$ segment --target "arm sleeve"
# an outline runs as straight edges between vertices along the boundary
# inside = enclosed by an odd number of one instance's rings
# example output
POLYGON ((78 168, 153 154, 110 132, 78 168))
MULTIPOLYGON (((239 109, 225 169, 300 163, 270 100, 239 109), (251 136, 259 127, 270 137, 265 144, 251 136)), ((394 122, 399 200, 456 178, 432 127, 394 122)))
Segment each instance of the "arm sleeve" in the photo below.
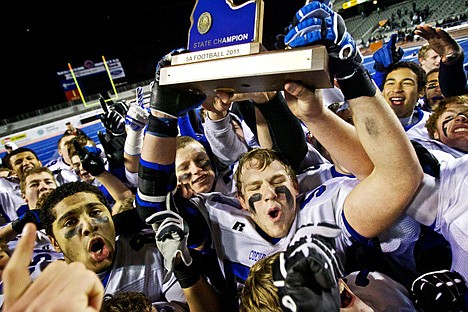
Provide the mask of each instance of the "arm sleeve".
POLYGON ((441 90, 445 97, 468 94, 467 76, 463 67, 464 57, 463 51, 458 60, 452 64, 448 65, 441 62, 439 70, 439 81, 441 90))
POLYGON ((229 113, 225 118, 218 120, 212 120, 208 117, 206 118, 204 126, 204 132, 213 153, 222 164, 226 166, 229 166, 238 160, 243 153, 247 152, 247 147, 239 138, 235 132, 231 122, 231 117, 229 113))
POLYGON ((269 127, 270 133, 273 143, 273 149, 281 153, 285 159, 287 159, 294 170, 298 172, 299 168, 307 153, 308 149, 305 136, 304 131, 298 118, 290 111, 285 99, 281 92, 278 92, 274 98, 268 102, 260 105, 254 104, 260 111, 263 115, 267 122, 269 127))
POLYGON ((387 72, 381 71, 375 71, 375 72, 372 76, 372 78, 381 91, 383 90, 383 86, 385 81, 385 78, 387 74, 387 72))
POLYGON ((190 118, 188 114, 184 114, 178 117, 178 125, 180 133, 180 135, 185 136, 189 136, 196 139, 196 134, 191 123, 191 122, 190 118))

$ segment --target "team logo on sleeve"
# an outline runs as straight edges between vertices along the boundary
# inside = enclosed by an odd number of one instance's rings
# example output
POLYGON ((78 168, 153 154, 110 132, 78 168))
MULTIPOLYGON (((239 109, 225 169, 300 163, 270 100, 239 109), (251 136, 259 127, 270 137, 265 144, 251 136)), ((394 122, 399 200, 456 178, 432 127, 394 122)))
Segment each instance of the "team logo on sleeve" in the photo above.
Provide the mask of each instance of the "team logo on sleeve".
POLYGON ((237 221, 232 228, 232 229, 237 231, 242 232, 245 226, 245 223, 244 223, 237 221))

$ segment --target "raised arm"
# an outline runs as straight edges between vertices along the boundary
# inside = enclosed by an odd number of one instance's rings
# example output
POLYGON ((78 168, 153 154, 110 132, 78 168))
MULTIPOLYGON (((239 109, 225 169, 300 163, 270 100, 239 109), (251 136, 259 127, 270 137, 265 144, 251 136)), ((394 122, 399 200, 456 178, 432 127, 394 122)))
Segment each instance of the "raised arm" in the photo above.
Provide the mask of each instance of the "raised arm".
MULTIPOLYGON (((201 104, 205 99, 204 95, 191 91, 178 91, 159 85, 159 69, 169 63, 171 55, 170 53, 159 62, 150 102, 151 111, 147 131, 144 139, 140 162, 138 191, 136 199, 136 207, 141 218, 151 225, 155 231, 159 248, 165 259, 165 267, 168 261, 172 263, 172 257, 183 257, 182 267, 173 267, 176 276, 184 292, 191 311, 222 311, 216 292, 203 276, 194 269, 194 265, 189 258, 187 248, 187 236, 183 230, 183 223, 174 213, 177 209, 172 198, 177 186, 175 175, 176 138, 178 134, 177 123, 177 117, 186 111, 201 104), (160 230, 164 226, 179 232, 179 241, 175 241, 175 237, 167 237, 160 230), (174 252, 168 252, 164 246, 165 242, 169 244, 177 243, 174 252)), ((173 232, 168 230, 167 234, 172 236, 173 232)))
POLYGON ((224 166, 230 166, 239 159, 241 155, 247 151, 246 143, 240 139, 236 133, 232 124, 232 118, 228 111, 232 103, 230 102, 223 103, 219 97, 215 97, 212 101, 204 103, 204 107, 207 113, 206 115, 204 131, 206 137, 211 147, 213 153, 224 166))
POLYGON ((298 46, 309 44, 324 44, 329 54, 329 70, 337 81, 353 113, 353 120, 359 140, 361 144, 374 166, 372 172, 355 187, 347 197, 343 206, 345 218, 352 228, 365 237, 374 237, 393 223, 403 212, 415 193, 423 177, 423 173, 414 150, 400 123, 373 82, 369 74, 361 64, 362 59, 353 39, 348 32, 342 18, 327 5, 315 1, 308 4, 310 11, 319 9, 321 16, 310 14, 298 23, 285 39, 289 45, 298 46), (323 11, 327 12, 328 16, 323 17, 323 11), (327 26, 322 28, 322 23, 327 26))
MULTIPOLYGON (((257 93, 242 93, 236 94, 218 93, 224 103, 235 102, 249 100, 264 118, 268 125, 260 124, 257 128, 257 135, 266 146, 262 145, 262 147, 270 147, 269 144, 272 144, 272 149, 276 150, 282 154, 284 158, 288 160, 294 170, 299 171, 308 151, 307 145, 304 132, 299 120, 291 113, 281 92, 261 92, 257 93), (272 141, 269 143, 268 135, 272 141), (288 128, 288 132, 283 130, 288 128)), ((322 158, 316 156, 314 165, 324 162, 322 158)))
POLYGON ((439 81, 442 92, 445 97, 468 94, 468 88, 467 77, 463 67, 464 57, 464 53, 463 49, 452 36, 440 27, 433 27, 428 24, 423 25, 418 25, 415 30, 415 34, 420 36, 427 40, 430 46, 435 52, 441 56, 441 61, 439 71, 439 81))

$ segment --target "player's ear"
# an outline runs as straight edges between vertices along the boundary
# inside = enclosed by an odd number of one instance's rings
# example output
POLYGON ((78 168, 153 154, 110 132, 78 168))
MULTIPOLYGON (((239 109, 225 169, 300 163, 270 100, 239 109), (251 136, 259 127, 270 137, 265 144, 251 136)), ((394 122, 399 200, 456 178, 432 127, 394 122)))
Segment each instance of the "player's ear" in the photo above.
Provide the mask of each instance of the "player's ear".
POLYGON ((241 205, 243 210, 247 210, 248 212, 249 208, 246 204, 246 202, 242 196, 238 194, 236 195, 241 205))

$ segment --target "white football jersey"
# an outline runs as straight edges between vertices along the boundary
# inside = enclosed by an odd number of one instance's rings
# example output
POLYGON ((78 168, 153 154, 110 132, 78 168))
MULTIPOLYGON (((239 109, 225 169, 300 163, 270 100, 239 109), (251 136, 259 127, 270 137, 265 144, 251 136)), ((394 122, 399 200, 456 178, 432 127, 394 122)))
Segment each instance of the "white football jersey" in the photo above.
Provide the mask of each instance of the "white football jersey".
POLYGON ((53 173, 56 179, 58 185, 61 185, 65 183, 70 182, 79 181, 80 179, 78 175, 72 170, 71 170, 69 165, 68 165, 63 161, 63 157, 59 156, 61 157, 59 157, 48 162, 45 166, 46 167, 50 169, 53 173))
POLYGON ((425 174, 423 184, 413 201, 406 211, 406 213, 425 225, 432 225, 436 232, 440 233, 450 244, 452 251, 452 264, 451 269, 460 273, 465 279, 466 284, 468 285, 468 183, 468 155, 449 161, 441 162, 440 179, 438 180, 425 174))
POLYGON ((420 108, 416 107, 413 114, 411 123, 408 125, 404 126, 404 128, 407 134, 410 139, 417 138, 422 138, 429 139, 429 136, 427 130, 425 126, 426 122, 430 115, 430 113, 421 110, 420 108))
POLYGON ((415 137, 410 137, 410 139, 414 140, 422 145, 432 153, 437 159, 441 160, 445 160, 448 158, 444 157, 439 157, 440 153, 443 152, 447 153, 455 158, 458 158, 463 156, 467 154, 468 153, 453 148, 437 140, 429 138, 415 137), (438 152, 433 152, 436 151, 438 152))
POLYGON ((101 273, 99 275, 105 287, 105 294, 113 294, 124 291, 135 291, 145 293, 149 298, 151 302, 161 302, 165 297, 168 301, 187 302, 180 285, 172 274, 167 275, 167 271, 164 267, 163 257, 156 246, 154 230, 148 229, 147 231, 129 236, 118 236, 116 240, 116 252, 113 264, 110 271, 101 273))
POLYGON ((17 210, 22 206, 26 204, 22 197, 19 184, 18 182, 10 180, 6 178, 0 178, 0 212, 5 220, 9 222, 18 218, 17 210))
POLYGON ((213 240, 213 246, 216 251, 229 288, 233 295, 242 287, 252 265, 259 260, 269 255, 285 250, 297 229, 303 225, 324 222, 336 224, 342 228, 343 232, 337 242, 338 252, 344 259, 344 247, 352 244, 351 235, 346 229, 342 220, 342 209, 345 198, 358 182, 358 179, 338 177, 327 181, 322 185, 304 195, 304 199, 294 222, 287 236, 273 243, 266 239, 259 233, 255 224, 249 217, 249 212, 242 209, 237 199, 218 193, 201 194, 191 199, 205 215, 208 220, 213 240))

